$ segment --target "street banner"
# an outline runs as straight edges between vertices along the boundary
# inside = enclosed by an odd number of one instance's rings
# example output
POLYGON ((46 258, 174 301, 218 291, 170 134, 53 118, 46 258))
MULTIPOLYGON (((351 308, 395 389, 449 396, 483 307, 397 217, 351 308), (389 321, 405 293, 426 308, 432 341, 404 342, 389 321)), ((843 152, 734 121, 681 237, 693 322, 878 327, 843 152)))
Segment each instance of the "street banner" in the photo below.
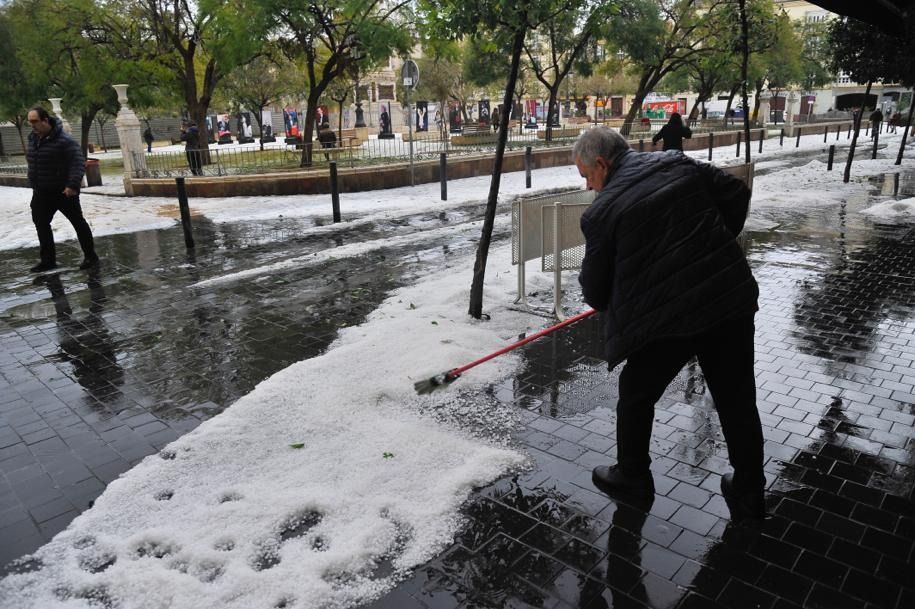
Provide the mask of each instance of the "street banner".
POLYGON ((429 122, 428 111, 429 109, 427 101, 417 101, 415 111, 416 115, 415 120, 416 131, 428 131, 428 126, 429 122))
POLYGON ((490 125, 491 121, 490 110, 490 100, 482 100, 478 102, 478 123, 485 125, 490 125))

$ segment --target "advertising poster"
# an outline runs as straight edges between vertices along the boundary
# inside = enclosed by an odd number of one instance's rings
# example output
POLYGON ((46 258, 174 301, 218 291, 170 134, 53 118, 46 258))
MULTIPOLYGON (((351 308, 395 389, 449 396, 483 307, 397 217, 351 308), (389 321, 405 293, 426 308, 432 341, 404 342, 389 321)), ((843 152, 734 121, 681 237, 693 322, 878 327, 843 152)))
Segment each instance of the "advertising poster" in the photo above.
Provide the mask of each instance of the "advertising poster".
POLYGON ((527 119, 526 121, 528 125, 537 125, 537 119, 538 101, 531 99, 528 100, 526 100, 526 111, 527 119))
POLYGON ((298 120, 298 115, 297 110, 291 107, 287 107, 284 111, 284 121, 286 136, 289 137, 298 137, 299 133, 298 120))
POLYGON ((231 136, 231 133, 228 114, 218 114, 217 117, 217 134, 220 139, 222 139, 228 136, 231 136))
POLYGON ((429 118, 428 115, 428 101, 416 101, 416 108, 415 127, 417 132, 428 131, 429 118))
POLYGON ((449 102, 448 118, 450 131, 453 133, 460 133, 462 128, 462 120, 459 102, 451 101, 453 102, 449 102))
POLYGON ((236 116, 238 138, 253 139, 253 129, 251 125, 251 120, 250 113, 246 112, 241 112, 236 116))
POLYGON ((216 129, 217 121, 216 115, 208 115, 206 118, 206 131, 208 139, 208 142, 212 143, 216 141, 218 136, 216 129))
POLYGON ((490 100, 480 100, 478 103, 478 123, 485 125, 490 125, 491 121, 490 108, 490 100))
POLYGON ((273 137, 272 124, 272 112, 269 110, 261 110, 262 138, 273 137))

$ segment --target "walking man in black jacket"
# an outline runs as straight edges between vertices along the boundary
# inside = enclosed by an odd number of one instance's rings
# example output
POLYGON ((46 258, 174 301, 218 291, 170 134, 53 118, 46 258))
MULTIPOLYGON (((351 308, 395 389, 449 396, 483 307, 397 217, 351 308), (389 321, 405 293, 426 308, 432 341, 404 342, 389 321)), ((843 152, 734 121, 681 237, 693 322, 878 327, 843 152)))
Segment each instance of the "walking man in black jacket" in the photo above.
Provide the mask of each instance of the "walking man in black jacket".
POLYGON ((52 116, 41 106, 31 108, 28 114, 28 120, 33 130, 29 137, 27 155, 29 184, 33 190, 31 205, 32 220, 36 227, 40 245, 40 263, 31 268, 31 272, 42 272, 56 268, 56 252, 51 224, 54 214, 59 211, 67 218, 74 228, 84 256, 80 269, 88 269, 98 264, 92 232, 82 213, 79 198, 79 191, 85 171, 85 160, 78 143, 63 130, 61 122, 52 116))
POLYGON ((737 178, 678 153, 635 153, 619 134, 607 128, 593 128, 582 134, 573 151, 576 164, 589 189, 601 191, 580 220, 587 245, 579 280, 587 303, 604 314, 606 355, 611 370, 625 360, 621 375, 617 408, 617 464, 595 468, 591 480, 604 492, 642 498, 654 497, 649 451, 655 404, 687 361, 696 355, 716 406, 734 473, 724 475, 720 484, 734 521, 764 517, 763 437, 755 399, 754 350, 754 316, 757 309, 758 287, 736 238, 743 226, 751 197, 747 186, 737 178))

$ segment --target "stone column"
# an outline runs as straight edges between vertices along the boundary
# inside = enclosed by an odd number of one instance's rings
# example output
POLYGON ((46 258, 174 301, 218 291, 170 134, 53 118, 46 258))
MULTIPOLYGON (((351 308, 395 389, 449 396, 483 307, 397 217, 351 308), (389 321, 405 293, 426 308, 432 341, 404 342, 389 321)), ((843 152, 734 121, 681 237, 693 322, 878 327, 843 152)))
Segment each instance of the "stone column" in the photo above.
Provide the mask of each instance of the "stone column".
POLYGON ((795 104, 799 99, 794 91, 790 91, 786 101, 786 114, 785 118, 786 132, 790 133, 793 137, 794 109, 795 104))
POLYGON ((124 167, 124 181, 125 191, 128 196, 133 196, 132 179, 136 177, 142 177, 147 175, 147 171, 145 155, 145 146, 141 138, 141 123, 133 110, 128 107, 127 91, 128 84, 113 85, 117 92, 120 109, 117 115, 115 123, 120 142, 124 167))
POLYGON ((62 113, 61 104, 62 98, 48 98, 48 100, 52 106, 52 110, 59 119, 62 125, 63 131, 69 134, 72 134, 72 130, 71 126, 62 113))
POLYGON ((759 103, 758 122, 761 127, 765 127, 769 122, 771 93, 764 91, 759 95, 759 103))

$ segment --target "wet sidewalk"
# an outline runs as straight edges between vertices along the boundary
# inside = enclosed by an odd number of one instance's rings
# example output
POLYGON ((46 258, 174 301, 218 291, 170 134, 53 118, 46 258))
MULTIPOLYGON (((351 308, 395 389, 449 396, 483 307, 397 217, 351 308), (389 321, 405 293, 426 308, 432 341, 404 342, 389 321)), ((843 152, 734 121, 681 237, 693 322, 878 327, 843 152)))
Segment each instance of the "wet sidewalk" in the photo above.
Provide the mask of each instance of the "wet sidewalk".
MULTIPOLYGON (((685 368, 657 407, 651 455, 658 494, 649 506, 611 501, 591 486, 590 469, 614 457, 616 381, 600 359, 599 329, 594 319, 526 347, 520 371, 481 398, 516 406, 526 423, 513 440, 532 456, 533 468, 474 492, 465 509, 466 525, 454 544, 371 608, 634 607, 668 608, 915 607, 915 503, 915 225, 875 223, 858 214, 867 201, 855 199, 838 205, 753 212, 754 225, 777 228, 750 233, 749 257, 762 291, 756 333, 758 396, 766 440, 770 519, 759 527, 733 526, 719 491, 720 474, 729 471, 726 448, 699 368, 685 368)), ((102 238, 97 242, 104 261, 98 274, 67 270, 35 280, 24 272, 36 256, 35 249, 0 252, 0 518, 0 564, 31 552, 64 527, 122 472, 249 392, 258 382, 293 362, 322 353, 342 326, 360 323, 391 291, 451 256, 473 252, 473 239, 446 238, 399 247, 378 247, 358 256, 200 289, 189 286, 233 271, 355 243, 467 223, 480 218, 479 205, 317 233, 301 221, 219 224, 197 223, 197 253, 189 257, 179 228, 102 238)), ((894 182, 896 196, 913 196, 911 178, 874 183, 875 195, 894 182)), ((74 244, 63 245, 61 259, 79 260, 74 244)))

